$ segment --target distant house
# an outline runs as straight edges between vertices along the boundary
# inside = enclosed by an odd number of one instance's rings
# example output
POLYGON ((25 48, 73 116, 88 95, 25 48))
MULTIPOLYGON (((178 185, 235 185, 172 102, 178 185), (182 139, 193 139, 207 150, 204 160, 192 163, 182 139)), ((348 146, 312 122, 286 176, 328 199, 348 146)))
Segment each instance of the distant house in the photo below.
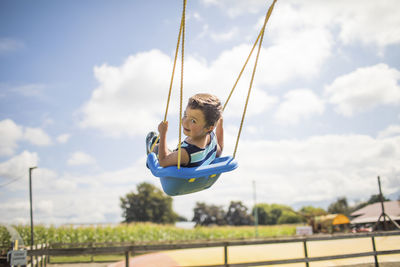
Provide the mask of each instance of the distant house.
MULTIPOLYGON (((371 204, 352 213, 351 214, 352 219, 351 220, 351 224, 355 225, 359 225, 372 224, 376 223, 378 219, 382 213, 381 202, 376 202, 378 203, 371 204)), ((385 213, 394 221, 400 224, 400 201, 385 201, 384 204, 385 213)), ((383 222, 383 217, 379 220, 383 222)))
POLYGON ((332 233, 336 231, 345 231, 350 221, 347 216, 346 216, 342 214, 327 214, 329 215, 318 216, 314 217, 314 219, 311 223, 314 233, 332 233))

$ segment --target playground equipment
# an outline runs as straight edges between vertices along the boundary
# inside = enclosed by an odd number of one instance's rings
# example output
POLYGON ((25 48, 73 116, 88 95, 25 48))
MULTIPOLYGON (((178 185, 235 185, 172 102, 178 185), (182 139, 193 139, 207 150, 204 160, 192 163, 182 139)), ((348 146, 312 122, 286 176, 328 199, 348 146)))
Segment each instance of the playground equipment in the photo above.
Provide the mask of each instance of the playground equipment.
MULTIPOLYGON (((187 0, 183 0, 183 9, 176 50, 169 90, 165 114, 163 122, 166 122, 170 99, 178 53, 181 44, 181 70, 180 93, 179 133, 178 152, 178 165, 165 168, 161 167, 155 154, 149 153, 147 159, 147 165, 154 176, 160 177, 163 189, 169 195, 173 196, 191 193, 207 189, 213 185, 223 172, 228 172, 237 168, 238 164, 234 159, 236 155, 237 149, 252 88, 258 61, 264 35, 266 25, 270 17, 275 4, 277 0, 274 0, 265 16, 264 23, 252 48, 224 105, 223 109, 224 111, 252 54, 258 43, 258 50, 253 69, 250 83, 240 125, 237 137, 235 148, 232 156, 224 157, 215 159, 210 165, 190 168, 181 168, 181 149, 182 115, 183 81, 184 52, 185 20, 186 6, 187 0)), ((150 151, 152 152, 160 136, 158 136, 150 151)))

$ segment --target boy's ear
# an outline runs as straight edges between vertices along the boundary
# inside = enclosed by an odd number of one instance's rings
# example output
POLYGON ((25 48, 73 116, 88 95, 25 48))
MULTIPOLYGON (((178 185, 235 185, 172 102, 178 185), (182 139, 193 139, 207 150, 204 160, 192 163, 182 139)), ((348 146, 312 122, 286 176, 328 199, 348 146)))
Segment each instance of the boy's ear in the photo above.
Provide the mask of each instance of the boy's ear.
POLYGON ((208 133, 212 132, 215 128, 215 125, 213 125, 211 126, 205 127, 205 128, 208 133))

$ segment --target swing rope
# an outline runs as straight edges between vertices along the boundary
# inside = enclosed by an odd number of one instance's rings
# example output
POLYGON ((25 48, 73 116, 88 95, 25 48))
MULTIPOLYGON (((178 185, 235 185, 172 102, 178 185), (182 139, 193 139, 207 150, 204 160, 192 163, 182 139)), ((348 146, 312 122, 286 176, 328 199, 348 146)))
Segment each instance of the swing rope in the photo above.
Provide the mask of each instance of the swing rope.
MULTIPOLYGON (((183 0, 183 6, 182 15, 179 32, 175 55, 168 96, 165 114, 164 117, 164 122, 166 122, 172 89, 173 81, 175 73, 177 58, 179 51, 180 43, 181 45, 181 70, 180 93, 180 103, 179 126, 178 158, 177 168, 180 169, 181 159, 181 143, 182 121, 182 113, 183 91, 184 58, 185 16, 186 10, 187 0, 183 0)), ((233 158, 235 158, 241 133, 243 126, 248 104, 252 88, 256 70, 265 30, 268 21, 272 13, 275 4, 277 0, 273 0, 273 2, 269 8, 267 13, 265 17, 263 26, 248 56, 224 105, 223 108, 224 111, 240 79, 255 48, 258 43, 258 49, 254 65, 250 83, 242 116, 234 151, 233 158)), ((156 144, 159 139, 159 134, 156 140, 151 148, 151 152, 153 151, 156 144)))
POLYGON ((180 103, 179 124, 179 132, 178 153, 178 157, 177 168, 180 169, 181 161, 181 143, 182 123, 182 113, 183 93, 183 87, 184 67, 184 51, 185 31, 185 16, 186 6, 187 0, 183 0, 183 8, 181 26, 182 43, 181 46, 181 71, 180 92, 180 103))
POLYGON ((250 83, 243 112, 241 121, 234 150, 233 157, 234 158, 235 158, 241 133, 242 130, 245 117, 250 96, 252 88, 258 61, 260 52, 261 51, 262 43, 266 26, 267 23, 272 13, 272 11, 277 0, 274 0, 269 9, 265 17, 263 26, 251 51, 241 71, 237 80, 236 81, 234 86, 231 91, 227 101, 224 106, 224 110, 226 106, 226 105, 230 98, 246 66, 251 55, 252 54, 257 43, 258 41, 258 49, 254 65, 250 83))
MULTIPOLYGON (((181 78, 181 82, 180 109, 180 113, 181 115, 182 105, 182 101, 183 79, 183 63, 184 57, 183 53, 184 49, 184 41, 185 19, 186 5, 187 1, 185 0, 183 2, 183 7, 180 26, 177 43, 175 53, 173 66, 171 78, 169 88, 168 96, 167 100, 165 113, 163 122, 166 122, 168 113, 173 83, 174 79, 177 60, 179 49, 181 42, 181 35, 182 37, 182 59, 181 78)), ((178 152, 180 155, 181 147, 181 120, 180 118, 179 135, 179 143, 178 152)), ((158 142, 160 136, 158 135, 149 152, 153 152, 154 148, 158 142)), ((180 156, 178 158, 179 164, 178 166, 180 167, 180 156)))

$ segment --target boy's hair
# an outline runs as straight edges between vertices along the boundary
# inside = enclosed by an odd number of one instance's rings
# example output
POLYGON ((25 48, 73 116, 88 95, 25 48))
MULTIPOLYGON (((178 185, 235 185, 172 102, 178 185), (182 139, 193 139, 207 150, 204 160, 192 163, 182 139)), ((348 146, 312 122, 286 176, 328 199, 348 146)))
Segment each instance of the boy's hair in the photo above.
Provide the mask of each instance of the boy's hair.
POLYGON ((203 93, 199 93, 189 98, 187 106, 192 109, 198 109, 202 111, 204 115, 206 123, 206 127, 213 126, 215 125, 217 121, 221 118, 222 114, 222 106, 220 101, 216 96, 209 94, 203 93))

